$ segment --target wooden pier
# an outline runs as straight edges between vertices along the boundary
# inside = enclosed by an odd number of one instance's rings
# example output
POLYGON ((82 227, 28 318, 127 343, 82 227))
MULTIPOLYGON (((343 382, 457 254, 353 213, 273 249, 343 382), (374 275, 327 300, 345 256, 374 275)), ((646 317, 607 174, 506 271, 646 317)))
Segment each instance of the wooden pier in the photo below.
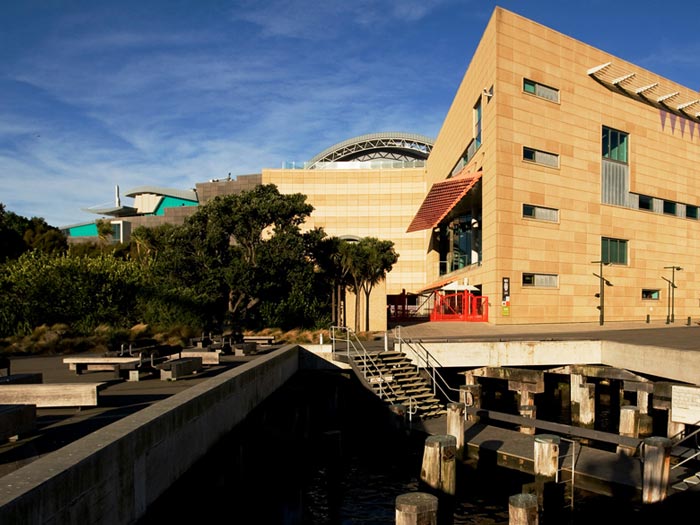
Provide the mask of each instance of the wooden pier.
MULTIPOLYGON (((639 456, 630 456, 582 444, 580 436, 568 435, 560 443, 559 481, 570 481, 572 471, 572 450, 575 442, 575 487, 597 494, 629 500, 640 500, 642 495, 642 463, 639 456)), ((480 422, 465 422, 465 454, 464 461, 478 461, 479 465, 487 468, 497 466, 507 468, 534 475, 534 443, 537 435, 531 435, 487 423, 487 418, 482 417, 480 422)), ((447 432, 446 416, 420 422, 422 430, 431 435, 441 435, 447 432)), ((692 474, 683 468, 671 470, 670 487, 692 474)), ((612 443, 618 438, 626 442, 623 436, 608 434, 612 443)), ((538 421, 529 420, 536 426, 538 421)), ((489 412, 481 411, 482 416, 489 412)), ((510 416, 516 420, 518 416, 510 416)))

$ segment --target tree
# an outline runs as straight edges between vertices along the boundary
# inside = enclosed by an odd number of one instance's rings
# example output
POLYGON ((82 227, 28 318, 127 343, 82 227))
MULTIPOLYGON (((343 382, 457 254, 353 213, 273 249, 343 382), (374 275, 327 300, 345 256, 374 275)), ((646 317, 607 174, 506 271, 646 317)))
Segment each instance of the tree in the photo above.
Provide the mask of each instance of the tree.
POLYGON ((398 255, 394 250, 392 241, 384 241, 371 237, 365 237, 356 242, 344 241, 340 244, 340 255, 343 274, 349 276, 349 286, 355 296, 355 331, 360 332, 361 307, 360 302, 361 292, 364 292, 365 300, 365 327, 369 331, 369 300, 372 289, 379 282, 385 278, 386 274, 393 266, 398 259, 398 255))
POLYGON ((370 295, 372 290, 375 285, 384 280, 386 275, 397 261, 399 256, 395 251, 393 241, 381 240, 371 237, 361 239, 360 244, 365 254, 364 261, 364 279, 362 285, 363 290, 365 294, 366 315, 365 328, 368 332, 370 323, 369 313, 370 295))
POLYGON ((279 235, 300 235, 299 227, 314 209, 306 200, 306 196, 299 194, 284 195, 280 193, 274 184, 258 185, 254 189, 236 194, 217 197, 198 209, 196 213, 187 219, 185 225, 189 241, 189 255, 211 284, 221 283, 225 289, 227 301, 227 312, 230 319, 242 318, 260 302, 259 288, 268 269, 260 266, 260 251, 270 239, 279 235))

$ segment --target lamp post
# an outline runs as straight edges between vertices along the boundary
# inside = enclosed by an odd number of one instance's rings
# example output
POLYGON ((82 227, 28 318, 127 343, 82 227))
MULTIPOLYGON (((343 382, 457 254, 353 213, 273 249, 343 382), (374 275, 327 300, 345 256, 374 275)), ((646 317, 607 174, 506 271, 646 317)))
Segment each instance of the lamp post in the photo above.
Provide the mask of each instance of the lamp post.
POLYGON ((667 266, 663 269, 672 269, 672 279, 669 281, 668 279, 664 278, 669 284, 669 296, 668 300, 669 304, 667 312, 667 323, 675 323, 675 289, 678 287, 675 284, 675 272, 684 270, 679 266, 667 266))
POLYGON ((601 326, 604 325, 604 296, 605 286, 614 286, 611 282, 603 277, 603 266, 606 266, 610 264, 609 262, 605 262, 601 259, 602 260, 592 261, 590 262, 594 264, 599 264, 599 274, 593 273, 593 275, 599 278, 600 286, 599 293, 594 295, 599 298, 599 306, 597 307, 600 311, 599 316, 599 323, 601 326))

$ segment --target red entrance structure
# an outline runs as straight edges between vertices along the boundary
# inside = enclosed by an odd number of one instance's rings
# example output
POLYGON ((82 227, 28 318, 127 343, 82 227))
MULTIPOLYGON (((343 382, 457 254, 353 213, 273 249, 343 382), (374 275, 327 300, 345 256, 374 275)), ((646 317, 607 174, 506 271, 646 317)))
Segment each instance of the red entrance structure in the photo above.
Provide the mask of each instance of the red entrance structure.
POLYGON ((434 306, 429 317, 431 321, 452 321, 475 322, 488 322, 488 297, 484 296, 476 296, 468 289, 449 289, 447 287, 434 291, 434 306))

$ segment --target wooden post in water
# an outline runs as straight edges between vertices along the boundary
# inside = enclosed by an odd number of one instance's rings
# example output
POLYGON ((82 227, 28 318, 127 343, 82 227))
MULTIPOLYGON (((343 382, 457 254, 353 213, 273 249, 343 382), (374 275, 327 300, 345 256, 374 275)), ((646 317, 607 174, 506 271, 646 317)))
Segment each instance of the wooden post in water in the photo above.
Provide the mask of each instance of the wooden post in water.
POLYGON ((673 445, 671 439, 660 437, 651 437, 645 439, 643 443, 643 470, 642 499, 643 503, 655 503, 663 501, 666 498, 668 486, 670 470, 670 452, 673 445))
MULTIPOLYGON (((477 384, 460 385, 460 403, 464 404, 467 407, 479 409, 481 408, 481 385, 477 384)), ((479 416, 472 414, 467 414, 467 421, 475 423, 479 421, 479 416)))
POLYGON ((594 428, 595 420, 595 384, 585 382, 585 378, 581 375, 577 374, 571 374, 571 416, 573 425, 585 428, 594 428))
POLYGON ((454 496, 456 492, 456 437, 449 435, 436 435, 427 437, 425 442, 423 459, 421 471, 421 480, 433 489, 447 495, 454 496))
POLYGON ((669 407, 668 411, 667 432, 667 438, 674 439, 678 440, 678 436, 685 431, 685 424, 672 421, 672 411, 669 407))
POLYGON ((395 525, 437 525, 438 500, 436 496, 421 492, 401 494, 395 499, 395 525))
POLYGON ((556 478, 559 465, 559 457, 560 437, 555 435, 547 434, 541 434, 534 437, 534 469, 535 475, 552 481, 556 478))
POLYGON ((536 494, 527 494, 521 493, 509 497, 509 525, 538 525, 538 503, 536 494))
POLYGON ((390 409, 393 415, 392 428, 401 433, 404 433, 408 431, 407 418, 407 410, 405 405, 401 404, 391 404, 390 409))
POLYGON ((447 434, 456 437, 456 458, 460 460, 464 459, 465 433, 465 405, 462 403, 447 403, 447 434))
MULTIPOLYGON (((521 404, 519 408, 519 414, 524 417, 531 419, 536 419, 536 406, 533 404, 521 404)), ((528 435, 534 435, 536 430, 535 426, 529 427, 531 426, 522 425, 518 428, 520 432, 528 435)))
MULTIPOLYGON (((638 406, 627 405, 620 408, 619 435, 621 436, 637 438, 639 437, 640 410, 638 406)), ((617 453, 632 456, 636 453, 636 448, 623 445, 617 445, 617 453)))

